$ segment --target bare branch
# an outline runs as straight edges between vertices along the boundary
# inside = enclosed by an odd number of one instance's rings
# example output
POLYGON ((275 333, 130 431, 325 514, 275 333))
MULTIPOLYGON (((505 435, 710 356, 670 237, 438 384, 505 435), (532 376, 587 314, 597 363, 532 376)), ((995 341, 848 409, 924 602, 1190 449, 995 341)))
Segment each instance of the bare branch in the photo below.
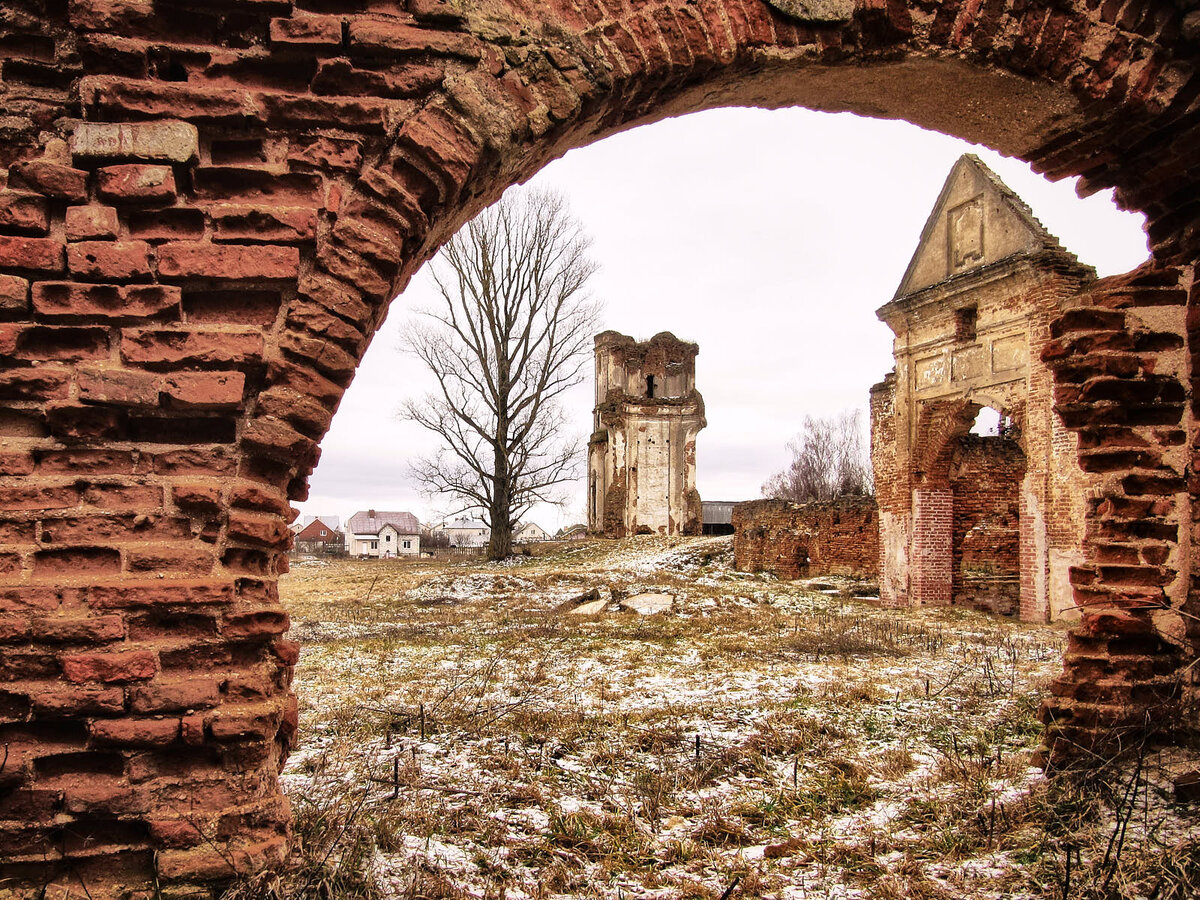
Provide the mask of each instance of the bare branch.
POLYGON ((433 373, 438 389, 419 401, 407 401, 399 414, 439 436, 443 447, 437 454, 413 464, 413 473, 427 494, 456 496, 488 518, 493 530, 488 553, 493 559, 511 555, 511 533, 520 517, 536 502, 558 502, 554 488, 578 476, 578 442, 563 440, 565 420, 556 398, 582 381, 599 319, 599 305, 585 291, 598 266, 588 255, 590 241, 560 195, 542 191, 511 193, 469 223, 441 249, 431 268, 440 304, 420 313, 424 321, 410 329, 402 344, 433 373))
POLYGON ((770 477, 762 486, 762 496, 789 500, 798 503, 831 499, 849 495, 869 495, 873 493, 873 473, 862 430, 860 411, 848 410, 835 417, 805 417, 801 432, 787 446, 793 458, 788 467, 770 477))

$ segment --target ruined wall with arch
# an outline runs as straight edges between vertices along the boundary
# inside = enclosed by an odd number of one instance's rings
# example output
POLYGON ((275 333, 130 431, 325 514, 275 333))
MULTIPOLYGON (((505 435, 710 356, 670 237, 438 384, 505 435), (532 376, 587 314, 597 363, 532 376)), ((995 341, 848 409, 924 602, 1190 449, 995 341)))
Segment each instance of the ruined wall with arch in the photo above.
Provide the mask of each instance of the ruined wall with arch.
POLYGON ((227 879, 279 864, 287 848, 289 813, 275 776, 298 726, 289 683, 297 655, 275 587, 286 562, 290 501, 302 498, 331 417, 389 303, 436 248, 475 212, 565 150, 655 118, 726 104, 793 105, 904 118, 1021 156, 1051 176, 1081 175, 1083 191, 1115 186, 1121 203, 1145 212, 1156 260, 1130 279, 1104 282, 1051 324, 1056 403, 1093 471, 1105 473, 1088 507, 1089 562, 1071 573, 1077 597, 1088 604, 1048 710, 1050 743, 1091 743, 1179 699, 1179 670, 1198 638, 1176 611, 1194 600, 1185 556, 1191 539, 1191 333, 1170 317, 1197 305, 1192 268, 1200 245, 1195 64, 1200 21, 1173 0, 789 3, 790 14, 758 0, 493 0, 472 5, 445 0, 10 0, 0 12, 0 670, 0 728, 7 753, 0 775, 0 893, 88 892, 91 897, 194 896, 227 879))

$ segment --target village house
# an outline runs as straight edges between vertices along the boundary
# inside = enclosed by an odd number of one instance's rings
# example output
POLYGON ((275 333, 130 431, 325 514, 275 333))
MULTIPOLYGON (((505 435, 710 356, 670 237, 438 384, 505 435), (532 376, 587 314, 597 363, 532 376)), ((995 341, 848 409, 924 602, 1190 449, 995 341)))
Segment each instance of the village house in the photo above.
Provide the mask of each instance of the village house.
POLYGON ((448 525, 443 525, 441 530, 448 536, 450 547, 463 548, 476 548, 483 547, 488 541, 490 537, 490 529, 483 521, 461 517, 454 520, 448 525))
POLYGON ((554 540, 565 541, 578 541, 585 540, 588 535, 588 526, 581 524, 575 524, 561 529, 556 535, 554 540))
POLYGON ((319 519, 324 523, 326 527, 336 531, 341 531, 341 521, 340 516, 324 514, 315 515, 311 514, 306 514, 298 516, 289 526, 289 529, 292 533, 297 535, 313 523, 319 519))
POLYGON ((392 558, 400 556, 418 556, 420 551, 420 527, 417 519, 412 513, 369 510, 356 512, 348 521, 347 528, 350 555, 359 557, 392 558))
POLYGON ((548 540, 549 536, 547 532, 535 523, 530 522, 519 525, 515 531, 513 538, 516 543, 529 543, 540 542, 548 540))
MULTIPOLYGON (((295 550, 300 553, 314 553, 331 554, 344 552, 345 546, 345 534, 337 528, 337 524, 331 524, 322 517, 312 517, 311 521, 304 525, 295 533, 295 550)), ((330 517, 333 523, 339 523, 338 517, 330 517)))

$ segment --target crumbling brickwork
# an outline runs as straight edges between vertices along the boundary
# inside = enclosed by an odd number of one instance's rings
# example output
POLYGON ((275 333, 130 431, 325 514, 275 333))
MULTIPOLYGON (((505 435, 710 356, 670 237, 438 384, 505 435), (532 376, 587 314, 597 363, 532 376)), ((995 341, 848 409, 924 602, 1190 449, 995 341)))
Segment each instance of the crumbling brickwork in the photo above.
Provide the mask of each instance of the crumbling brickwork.
POLYGON ((1079 626, 1071 631, 1064 669, 1041 712, 1048 726, 1048 749, 1070 752, 1079 746, 1111 748, 1154 730, 1161 737, 1195 728, 1198 678, 1193 664, 1200 644, 1200 605, 1188 558, 1195 529, 1193 467, 1198 447, 1194 393, 1188 392, 1196 359, 1185 338, 1196 321, 1197 288, 1191 271, 1149 264, 1130 274, 1100 280, 1052 325, 1053 337, 1042 356, 1055 375, 1055 403, 1066 426, 1079 437, 1081 463, 1087 474, 1085 559, 1069 573, 1081 614, 1079 626))
POLYGON ((1053 408, 1050 375, 1038 354, 1050 339, 1049 322, 1095 275, 1061 247, 1017 197, 974 156, 964 156, 955 164, 927 222, 920 243, 894 299, 878 312, 895 333, 896 372, 872 391, 873 459, 881 509, 881 596, 888 605, 936 605, 961 602, 1041 621, 1070 614, 1076 604, 1066 572, 1082 558, 1084 535, 1083 484, 1077 446, 1053 408), (983 406, 1004 415, 1009 442, 962 443, 983 406), (1010 449, 1022 457, 1019 482, 1004 485, 1007 496, 986 512, 977 508, 984 486, 999 489, 997 477, 1016 458, 1010 449))
MULTIPOLYGON (((16 896, 201 896, 224 880, 276 864, 285 850, 289 816, 275 776, 297 723, 289 683, 297 654, 274 585, 285 565, 291 500, 301 499, 332 414, 389 302, 444 240, 486 203, 569 149, 642 122, 723 104, 802 105, 903 118, 1020 156, 1053 177, 1080 175, 1083 192, 1113 187, 1124 207, 1145 211, 1157 266, 1092 308, 1054 313, 1066 433, 1052 439, 1100 468, 1080 498, 1086 518, 1085 558, 1069 572, 1075 599, 1096 605, 1083 618, 1049 712, 1059 744, 1097 734, 1097 722, 1136 723, 1172 690, 1199 637, 1189 557, 1196 434, 1189 371, 1200 298, 1191 285, 1199 243, 1196 64, 1200 18, 1176 0, 1126 2, 848 3, 813 23, 754 0, 448 3, 443 0, 284 0, 206 3, 158 0, 8 0, 0 10, 0 675, 0 732, 8 754, 0 776, 0 881, 16 896)), ((882 503, 880 516, 904 536, 905 516, 882 503)))
POLYGON ((753 572, 765 571, 789 580, 818 575, 838 575, 873 577, 877 574, 879 557, 877 505, 872 497, 847 497, 832 501, 797 504, 775 499, 752 501, 736 504, 733 513, 735 566, 738 571, 753 572))
POLYGON ((594 431, 589 443, 588 490, 589 531, 612 538, 644 533, 670 535, 701 533, 702 505, 696 486, 696 436, 705 425, 703 400, 695 385, 696 344, 682 341, 665 331, 642 343, 610 330, 595 337, 595 388, 594 431))

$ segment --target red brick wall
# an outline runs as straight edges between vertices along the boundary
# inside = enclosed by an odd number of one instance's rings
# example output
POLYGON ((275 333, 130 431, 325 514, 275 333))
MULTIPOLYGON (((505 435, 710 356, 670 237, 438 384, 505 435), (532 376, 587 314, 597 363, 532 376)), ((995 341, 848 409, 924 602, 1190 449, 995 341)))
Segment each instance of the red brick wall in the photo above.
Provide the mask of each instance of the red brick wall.
POLYGON ((953 511, 952 554, 952 603, 1010 616, 1020 610, 1020 490, 1026 467, 1025 456, 1017 442, 1003 438, 968 435, 958 440, 950 468, 953 511))
MULTIPOLYGON (((297 728, 291 675, 297 656, 275 586, 287 563, 289 501, 302 499, 333 413, 390 301, 441 243, 485 203, 565 151, 638 123, 721 104, 822 105, 842 95, 849 110, 899 116, 1018 154, 1052 176, 1082 175, 1081 191, 1114 187, 1123 206, 1146 211, 1151 245, 1186 293, 1200 242, 1198 123, 1189 111, 1200 86, 1182 4, 1029 2, 856 4, 847 22, 802 23, 757 0, 450 4, 432 0, 385 3, 153 3, 130 0, 8 0, 0 13, 0 634, 0 730, 8 755, 0 775, 0 876, 18 892, 58 896, 86 885, 92 897, 184 893, 277 864, 286 849, 289 815, 275 776, 297 728), (818 80, 798 73, 822 65, 818 80)), ((1086 617, 1058 693, 1054 734, 1081 734, 1104 717, 1138 721, 1166 688, 1143 671, 1175 664, 1157 649, 1158 619, 1135 602, 1179 603, 1188 591, 1190 452, 1200 444, 1177 392, 1191 389, 1164 354, 1187 355, 1193 331, 1121 314, 1090 327, 1079 317, 1062 320, 1062 407, 1090 462, 1115 484, 1091 509, 1092 559, 1075 574, 1079 595, 1120 611, 1086 617), (1115 561, 1133 549, 1138 565, 1115 561)))
POLYGON ((760 500, 736 504, 733 511, 735 566, 739 571, 755 572, 766 571, 788 580, 819 575, 847 575, 874 577, 878 574, 878 513, 874 498, 844 498, 836 501, 794 504, 781 500, 760 500))
POLYGON ((910 602, 914 605, 949 605, 953 596, 953 576, 952 559, 953 537, 953 494, 949 489, 920 489, 913 490, 913 536, 910 563, 910 602))

